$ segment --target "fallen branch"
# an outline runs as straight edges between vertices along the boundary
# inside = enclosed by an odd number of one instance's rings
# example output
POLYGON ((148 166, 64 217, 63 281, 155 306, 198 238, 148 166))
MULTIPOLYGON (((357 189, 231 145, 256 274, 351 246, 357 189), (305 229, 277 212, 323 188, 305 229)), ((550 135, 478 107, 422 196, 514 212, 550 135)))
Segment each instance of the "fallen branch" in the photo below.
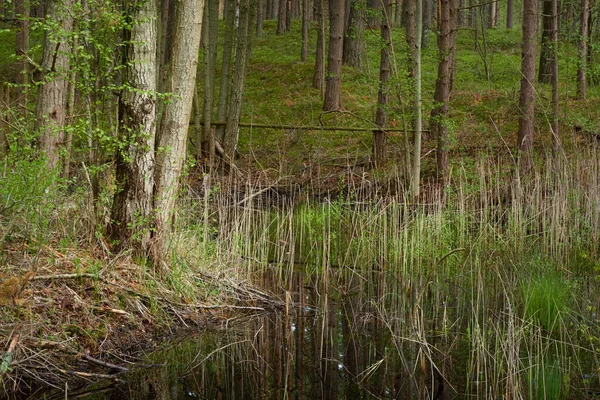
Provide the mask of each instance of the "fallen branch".
POLYGON ((106 368, 118 370, 124 372, 128 372, 129 369, 125 367, 100 360, 94 358, 86 354, 64 345, 60 343, 42 340, 40 343, 40 347, 47 349, 56 349, 62 352, 79 357, 89 362, 106 368))
POLYGON ((111 380, 118 383, 126 383, 125 381, 113 375, 107 374, 90 373, 86 372, 78 371, 70 371, 62 369, 58 369, 58 371, 62 373, 67 375, 71 375, 88 378, 107 379, 111 380))
POLYGON ((12 338, 5 354, 3 355, 1 364, 0 365, 0 374, 3 374, 9 371, 13 358, 15 349, 17 344, 19 340, 19 333, 15 333, 12 338))

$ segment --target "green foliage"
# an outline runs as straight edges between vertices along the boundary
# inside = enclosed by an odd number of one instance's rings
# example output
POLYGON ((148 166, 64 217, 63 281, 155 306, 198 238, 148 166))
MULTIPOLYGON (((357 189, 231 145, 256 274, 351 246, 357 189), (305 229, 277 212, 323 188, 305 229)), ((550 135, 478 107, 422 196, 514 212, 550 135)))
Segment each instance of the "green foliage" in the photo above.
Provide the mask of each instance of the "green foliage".
POLYGON ((524 300, 524 318, 525 318, 535 323, 549 332, 557 331, 563 327, 566 319, 571 310, 572 294, 572 287, 571 283, 559 274, 547 271, 542 275, 536 276, 523 284, 521 288, 524 300))
POLYGON ((568 376, 563 374, 558 360, 542 360, 542 362, 530 367, 529 380, 530 399, 547 400, 559 400, 566 399, 568 376))

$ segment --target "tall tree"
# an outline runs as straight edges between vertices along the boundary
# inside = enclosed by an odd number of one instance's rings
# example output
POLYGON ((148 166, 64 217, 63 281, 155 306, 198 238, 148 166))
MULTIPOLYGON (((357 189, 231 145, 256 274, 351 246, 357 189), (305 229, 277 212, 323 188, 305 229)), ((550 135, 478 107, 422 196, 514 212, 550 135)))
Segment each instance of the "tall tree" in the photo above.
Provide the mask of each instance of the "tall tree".
POLYGON ((341 83, 342 62, 343 48, 344 26, 344 18, 345 6, 344 1, 334 0, 329 0, 329 10, 330 28, 327 69, 326 84, 323 109, 325 111, 331 111, 340 109, 341 105, 341 83))
POLYGON ((343 43, 343 64, 359 69, 362 67, 362 58, 365 50, 364 27, 365 5, 363 0, 348 0, 349 8, 348 22, 343 43))
POLYGON ((389 88, 389 83, 391 72, 390 60, 391 42, 392 8, 392 0, 385 0, 382 9, 381 36, 383 41, 380 58, 380 70, 378 100, 375 122, 378 128, 374 133, 373 144, 373 149, 375 165, 379 168, 384 166, 386 159, 386 130, 388 123, 388 118, 386 108, 388 100, 389 88))
POLYGON ((278 19, 277 31, 275 32, 278 34, 283 34, 287 31, 288 1, 289 0, 279 0, 278 19))
POLYGON ((523 0, 522 49, 522 59, 520 96, 519 101, 520 113, 518 133, 519 167, 522 173, 528 173, 531 169, 533 165, 533 148, 534 128, 535 106, 535 87, 537 39, 538 11, 538 0, 523 0))
POLYGON ((157 70, 156 60, 157 44, 157 32, 156 21, 157 13, 156 0, 146 0, 139 4, 129 3, 125 10, 126 21, 130 28, 124 31, 123 81, 124 87, 119 99, 119 138, 120 144, 116 156, 116 189, 111 215, 110 236, 123 247, 127 246, 140 256, 148 256, 150 249, 150 242, 155 160, 154 154, 156 134, 157 70))
POLYGON ((302 0, 302 36, 301 57, 301 61, 306 62, 308 55, 308 50, 309 28, 309 0, 302 0))
POLYGON ((214 132, 211 125, 214 102, 217 52, 218 20, 218 2, 208 0, 205 4, 206 14, 204 18, 206 25, 204 28, 207 36, 203 39, 204 43, 204 99, 203 116, 204 124, 202 128, 202 149, 203 157, 207 159, 210 168, 214 167, 215 145, 215 141, 214 132))
POLYGON ((265 10, 264 0, 257 0, 256 3, 256 36, 258 37, 262 36, 263 32, 263 24, 264 20, 265 10))
POLYGON ((454 75, 454 69, 456 49, 456 40, 458 25, 458 0, 440 0, 439 21, 438 52, 438 72, 434 95, 435 106, 431 113, 431 117, 430 128, 434 137, 437 139, 437 171, 438 177, 443 178, 447 169, 448 161, 448 123, 449 101, 453 87, 454 75))
POLYGON ((579 99, 586 100, 587 98, 587 81, 586 72, 587 68, 588 46, 589 13, 589 0, 582 0, 581 4, 582 10, 580 26, 579 51, 579 55, 577 77, 577 94, 579 99))
POLYGON ((165 107, 165 113, 160 126, 156 159, 155 190, 154 196, 155 228, 153 240, 153 258, 155 262, 160 261, 164 255, 167 239, 171 231, 176 198, 186 153, 187 136, 190 119, 198 60, 200 39, 202 28, 204 0, 179 0, 176 7, 175 34, 173 45, 168 89, 171 94, 171 99, 165 107))
POLYGON ((538 77, 538 81, 542 83, 551 83, 553 70, 553 58, 555 53, 553 47, 556 45, 552 42, 553 28, 553 0, 543 0, 542 21, 542 32, 540 56, 538 77))
POLYGON ((326 24, 325 17, 327 0, 314 0, 317 22, 317 39, 316 46, 315 63, 312 87, 323 91, 324 87, 325 51, 325 38, 326 24))
POLYGON ((75 0, 49 0, 47 3, 46 18, 56 24, 57 28, 46 31, 45 35, 41 68, 42 84, 38 86, 38 95, 35 113, 36 118, 35 129, 39 136, 39 146, 47 158, 48 167, 53 169, 59 166, 60 160, 60 149, 64 144, 64 126, 66 121, 67 109, 68 84, 67 79, 69 75, 70 63, 70 43, 73 26, 73 15, 71 11, 75 0))
MULTIPOLYGON (((15 13, 17 14, 18 22, 16 37, 16 52, 17 56, 23 56, 29 53, 30 39, 30 5, 28 0, 15 0, 15 13)), ((25 119, 27 116, 27 105, 26 88, 29 83, 29 63, 24 59, 20 62, 19 69, 19 74, 16 82, 22 86, 17 99, 19 106, 19 111, 25 119)))
POLYGON ((251 42, 249 33, 251 28, 251 22, 253 19, 253 9, 251 0, 240 0, 239 19, 236 36, 236 41, 235 56, 232 80, 232 84, 227 116, 227 122, 223 147, 224 152, 223 156, 225 164, 229 165, 233 164, 235 152, 237 148, 239 133, 239 118, 240 118, 248 59, 250 55, 251 42))
POLYGON ((423 19, 422 23, 423 28, 422 37, 422 48, 427 48, 429 44, 429 40, 431 29, 432 20, 432 16, 434 9, 433 0, 422 0, 423 8, 423 19))
POLYGON ((552 0, 552 34, 551 38, 553 54, 552 59, 552 82, 551 80, 552 88, 552 127, 551 125, 552 135, 553 151, 556 155, 560 146, 559 133, 559 94, 558 85, 559 79, 558 56, 558 37, 559 23, 558 0, 552 0))
POLYGON ((412 58, 413 68, 413 77, 414 91, 413 106, 414 118, 413 122, 414 132, 414 148, 411 187, 411 191, 414 199, 418 199, 420 192, 421 154, 422 119, 421 62, 422 24, 422 0, 416 0, 414 17, 415 37, 414 36, 415 44, 412 58))
POLYGON ((514 4, 514 0, 507 0, 506 24, 506 29, 512 29, 513 27, 513 18, 514 4))
MULTIPOLYGON (((219 98, 217 112, 217 121, 225 121, 227 113, 227 109, 230 87, 231 65, 235 34, 235 29, 236 1, 230 1, 232 0, 226 2, 225 23, 226 28, 223 47, 223 51, 221 67, 219 98)), ((216 129, 216 140, 222 142, 225 135, 225 128, 221 126, 216 129)))

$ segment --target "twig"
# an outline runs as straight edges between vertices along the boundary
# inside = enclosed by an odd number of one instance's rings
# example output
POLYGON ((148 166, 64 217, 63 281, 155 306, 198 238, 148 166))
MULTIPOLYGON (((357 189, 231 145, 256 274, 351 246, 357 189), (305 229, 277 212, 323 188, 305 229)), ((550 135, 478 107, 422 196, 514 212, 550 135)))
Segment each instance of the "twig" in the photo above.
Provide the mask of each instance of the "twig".
POLYGON ((76 350, 60 343, 42 340, 40 343, 41 347, 47 349, 56 349, 62 352, 69 354, 74 355, 83 359, 91 363, 111 369, 120 370, 118 371, 126 372, 130 370, 125 367, 118 365, 114 364, 94 358, 84 353, 79 352, 76 350))
POLYGON ((64 374, 69 375, 74 375, 76 376, 88 378, 107 379, 120 383, 126 383, 125 381, 113 375, 107 374, 90 373, 86 372, 78 371, 70 371, 62 369, 59 368, 58 371, 64 374))

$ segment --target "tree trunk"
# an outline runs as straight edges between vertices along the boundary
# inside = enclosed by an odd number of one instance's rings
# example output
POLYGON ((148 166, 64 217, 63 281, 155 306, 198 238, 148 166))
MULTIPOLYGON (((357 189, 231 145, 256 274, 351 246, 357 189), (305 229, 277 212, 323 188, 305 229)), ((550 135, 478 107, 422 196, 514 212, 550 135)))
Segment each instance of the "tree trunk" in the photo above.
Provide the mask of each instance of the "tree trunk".
POLYGON ((204 16, 207 26, 204 27, 207 34, 204 50, 204 97, 203 116, 204 124, 202 128, 202 157, 206 159, 208 167, 213 168, 215 161, 215 140, 214 131, 211 126, 214 104, 217 49, 218 25, 218 10, 214 2, 209 0, 205 4, 206 15, 204 16))
POLYGON ((154 160, 156 121, 156 96, 157 68, 156 64, 157 38, 156 18, 157 14, 156 0, 147 0, 138 6, 131 5, 126 9, 128 22, 133 26, 124 33, 124 87, 119 100, 119 139, 120 147, 116 155, 116 189, 111 215, 110 237, 119 243, 119 248, 130 247, 138 256, 148 256, 150 248, 151 217, 154 180, 154 160))
MULTIPOLYGON (((227 3, 227 7, 225 19, 226 28, 223 49, 220 82, 219 100, 217 112, 217 120, 224 121, 226 117, 230 86, 231 62, 232 57, 235 32, 235 14, 236 12, 235 1, 229 0, 227 3)), ((216 140, 222 142, 225 135, 225 127, 218 127, 216 130, 216 140)))
POLYGON ((415 31, 415 43, 413 59, 413 67, 414 97, 413 103, 414 121, 414 148, 411 187, 412 196, 415 201, 418 199, 420 191, 421 151, 422 117, 421 78, 421 57, 422 13, 422 0, 416 0, 416 4, 414 17, 415 31))
POLYGON ((551 83, 552 79, 554 50, 551 46, 555 45, 551 43, 552 37, 553 16, 552 12, 553 6, 553 0, 543 0, 542 23, 543 28, 542 32, 540 57, 538 77, 538 81, 542 83, 551 83))
POLYGON ((559 25, 558 0, 552 0, 552 39, 551 37, 553 55, 552 56, 552 113, 553 117, 552 122, 552 135, 553 151, 556 155, 560 147, 559 116, 559 90, 558 85, 559 79, 558 56, 558 35, 559 25))
MULTIPOLYGON (((15 12, 19 20, 18 21, 16 37, 16 54, 18 57, 29 53, 30 39, 30 7, 29 0, 15 0, 15 12)), ((23 60, 18 67, 19 71, 17 78, 17 82, 21 87, 17 98, 18 112, 26 122, 28 118, 27 107, 27 96, 29 80, 29 63, 25 60, 23 60)))
POLYGON ((497 15, 497 7, 498 1, 493 1, 490 5, 490 11, 489 18, 490 16, 489 23, 489 28, 494 29, 496 25, 497 15))
POLYGON ((329 8, 330 30, 328 56, 326 84, 323 109, 325 111, 339 110, 341 106, 341 82, 342 62, 343 48, 344 26, 344 16, 345 8, 344 1, 334 0, 329 0, 329 8))
POLYGON ((399 25, 401 24, 402 16, 402 1, 400 0, 396 0, 395 2, 394 15, 394 23, 395 25, 399 25))
POLYGON ((41 66, 42 70, 42 83, 39 87, 35 114, 36 118, 35 130, 39 135, 39 146, 47 159, 47 164, 50 169, 56 169, 60 163, 60 149, 64 144, 64 128, 67 112, 68 80, 70 65, 70 45, 68 41, 73 28, 73 16, 71 12, 73 5, 73 0, 49 0, 47 6, 47 19, 56 22, 60 28, 58 32, 46 32, 41 66))
POLYGON ((378 103, 376 113, 376 123, 378 130, 374 132, 373 145, 373 153, 376 168, 381 168, 385 165, 386 157, 386 134, 385 130, 388 124, 388 118, 386 108, 388 100, 389 88, 389 83, 391 72, 390 62, 392 11, 392 0, 385 0, 382 10, 381 32, 381 36, 384 43, 381 50, 380 61, 380 76, 378 96, 378 103))
POLYGON ((9 121, 10 111, 9 107, 10 101, 10 86, 5 83, 0 86, 0 131, 0 161, 4 159, 7 155, 9 150, 9 143, 8 139, 9 129, 9 121))
POLYGON ((529 172, 533 165, 533 148, 534 128, 535 106, 535 92, 536 52, 538 13, 538 0, 524 0, 523 5, 523 29, 521 83, 519 103, 520 113, 518 135, 519 165, 520 171, 525 174, 529 172))
POLYGON ((307 61, 308 53, 309 25, 309 0, 302 0, 302 36, 301 59, 302 63, 307 61))
POLYGON ((278 24, 276 33, 279 34, 284 34, 287 30, 287 8, 288 0, 279 0, 278 20, 278 24))
POLYGON ((249 33, 253 16, 251 0, 240 0, 239 23, 236 36, 236 43, 235 62, 233 70, 232 85, 227 117, 227 123, 223 145, 224 155, 223 155, 225 166, 233 165, 238 143, 239 133, 239 122, 241 111, 245 82, 246 72, 251 45, 249 33))
POLYGON ((374 29, 380 28, 379 27, 380 20, 379 16, 381 15, 381 6, 382 0, 366 0, 367 6, 366 21, 369 28, 374 29))
POLYGON ((165 258, 166 245, 168 237, 172 229, 172 222, 180 179, 186 154, 187 134, 189 126, 198 60, 198 52, 202 27, 202 18, 204 7, 204 0, 178 0, 176 10, 175 31, 170 70, 171 74, 168 84, 168 89, 172 96, 169 103, 165 107, 165 114, 162 120, 158 137, 158 144, 156 158, 155 191, 154 201, 155 221, 155 229, 153 241, 153 258, 156 263, 165 258))
POLYGON ((263 28, 264 14, 265 14, 264 9, 264 0, 257 0, 256 5, 256 36, 258 37, 262 36, 263 32, 263 28))
POLYGON ((326 24, 325 20, 326 8, 326 0, 315 0, 317 23, 318 21, 318 27, 316 48, 315 63, 312 87, 321 90, 323 93, 324 85, 325 52, 325 36, 326 24))
POLYGON ((579 59, 577 75, 577 95, 579 99, 586 100, 587 98, 587 85, 586 78, 588 47, 588 34, 589 12, 589 0, 582 0, 582 10, 580 28, 579 53, 579 59))
MULTIPOLYGON (((416 1, 406 0, 404 4, 403 13, 404 25, 406 32, 406 39, 409 49, 409 58, 413 59, 416 46, 415 16, 416 8, 416 1)), ((414 65, 411 61, 409 64, 409 72, 411 77, 414 77, 414 65)))
POLYGON ((453 86, 455 53, 456 53, 456 40, 458 24, 458 0, 440 0, 439 23, 440 34, 438 37, 438 55, 439 59, 438 68, 438 72, 434 95, 434 102, 435 106, 431 113, 431 120, 430 127, 434 138, 437 138, 437 174, 439 178, 444 178, 448 163, 448 122, 449 102, 453 86))
POLYGON ((427 48, 429 44, 429 40, 431 29, 431 25, 433 9, 433 0, 423 0, 423 19, 422 24, 423 22, 422 43, 422 48, 427 48))
POLYGON ((513 18, 514 4, 514 0, 507 0, 507 5, 506 24, 506 28, 508 29, 512 29, 513 27, 513 18))
POLYGON ((362 0, 347 0, 350 5, 349 9, 348 26, 347 26, 343 43, 343 64, 359 69, 362 67, 362 59, 365 49, 364 26, 364 6, 362 0))

